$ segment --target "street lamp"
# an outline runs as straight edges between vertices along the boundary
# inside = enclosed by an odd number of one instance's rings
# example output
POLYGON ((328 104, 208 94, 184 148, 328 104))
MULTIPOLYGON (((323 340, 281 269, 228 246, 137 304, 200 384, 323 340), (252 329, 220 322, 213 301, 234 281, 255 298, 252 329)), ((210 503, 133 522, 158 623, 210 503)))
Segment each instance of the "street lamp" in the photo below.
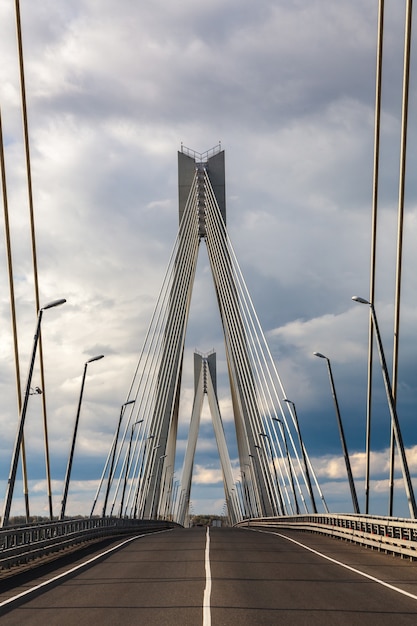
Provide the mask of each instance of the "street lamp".
POLYGON ((273 466, 278 495, 282 515, 285 515, 284 504, 282 496, 281 489, 279 484, 278 479, 275 463, 275 458, 274 456, 270 438, 268 434, 260 432, 258 436, 265 438, 268 443, 271 459, 273 466))
POLYGON ((399 451, 405 489, 411 515, 414 520, 417 516, 417 508, 404 447, 401 430, 399 422, 394 399, 392 393, 392 389, 388 371, 381 337, 375 309, 373 304, 367 300, 358 296, 353 296, 352 300, 360 303, 369 305, 370 309, 376 337, 380 361, 386 393, 388 403, 391 416, 392 426, 395 438, 399 451))
POLYGON ((138 478, 135 499, 135 504, 134 509, 133 518, 136 519, 138 510, 139 491, 142 486, 141 503, 140 501, 139 516, 142 512, 142 508, 143 500, 145 496, 145 491, 142 484, 144 478, 143 473, 147 451, 147 447, 148 441, 153 439, 155 436, 155 434, 150 434, 146 439, 141 456, 141 460, 140 469, 138 474, 138 478))
POLYGON ((179 480, 175 480, 173 484, 173 492, 172 497, 173 509, 175 509, 176 500, 177 496, 178 489, 180 482, 179 480))
MULTIPOLYGON (((264 483, 269 495, 269 502, 271 509, 272 513, 277 513, 275 503, 275 499, 272 493, 269 482, 269 473, 270 475, 269 466, 269 462, 266 454, 266 461, 268 468, 268 475, 267 475, 263 458, 261 456, 259 451, 257 461, 259 463, 260 467, 261 474, 264 479, 264 483)), ((264 508, 263 515, 268 515, 267 510, 265 502, 265 498, 263 494, 263 488, 261 491, 262 501, 264 508)), ((260 451, 264 452, 263 448, 255 443, 254 448, 260 451)), ((258 485, 259 483, 259 472, 258 465, 256 465, 257 471, 258 485)))
POLYGON ((31 383, 34 365, 41 327, 41 323, 43 315, 43 311, 60 305, 65 303, 67 299, 58 299, 47 304, 39 310, 37 324, 34 339, 26 386, 24 399, 20 413, 19 420, 19 424, 11 464, 5 499, 2 521, 2 527, 7 526, 8 524, 15 482, 20 449, 23 437, 24 427, 29 397, 31 394, 31 383))
POLYGON ((285 447, 290 476, 292 490, 295 504, 296 512, 298 515, 300 512, 295 486, 291 460, 290 458, 287 440, 286 436, 285 429, 283 422, 279 418, 273 417, 272 420, 279 423, 283 438, 285 447))
POLYGON ((314 513, 317 513, 317 509, 313 492, 310 476, 308 468, 306 455, 300 428, 297 414, 295 405, 292 401, 287 398, 283 398, 283 401, 291 405, 293 409, 293 413, 300 447, 302 455, 305 473, 307 485, 314 513))
MULTIPOLYGON (((149 467, 151 472, 148 477, 147 486, 147 491, 146 500, 148 501, 150 486, 153 478, 155 477, 155 481, 154 486, 152 492, 152 496, 149 505, 149 509, 148 516, 149 514, 149 519, 153 519, 153 509, 156 489, 157 485, 159 466, 160 459, 159 458, 155 468, 156 451, 161 447, 161 443, 152 448, 150 458, 150 463, 149 467)), ((164 455, 163 459, 164 458, 168 455, 164 455)))
POLYGON ((115 435, 112 447, 112 453, 107 485, 104 502, 103 506, 102 517, 105 517, 109 493, 111 485, 113 471, 118 440, 121 424, 123 416, 126 406, 133 404, 136 401, 133 399, 128 401, 121 405, 121 408, 119 418, 115 435))
POLYGON ((185 489, 181 489, 177 510, 177 519, 179 524, 183 524, 184 522, 185 512, 183 508, 183 501, 185 497, 185 493, 186 491, 185 489))
POLYGON ((252 485, 252 490, 254 498, 255 503, 257 507, 259 516, 265 516, 267 515, 266 511, 263 491, 261 487, 259 476, 259 472, 255 457, 253 454, 248 454, 250 461, 248 465, 251 473, 252 485))
POLYGON ((240 520, 242 520, 244 516, 244 501, 242 484, 241 480, 237 480, 235 484, 236 486, 236 494, 238 509, 240 520))
POLYGON ((105 355, 98 355, 87 360, 84 367, 77 411, 75 423, 71 448, 67 466, 62 503, 60 518, 62 520, 64 519, 69 486, 74 452, 81 406, 86 375, 88 364, 95 361, 102 359, 105 355))
MULTIPOLYGON (((156 502, 155 504, 156 486, 156 480, 153 492, 151 507, 150 515, 151 519, 154 519, 154 509, 156 502)), ((159 457, 157 464, 156 473, 156 477, 160 476, 159 475, 159 469, 161 461, 167 457, 169 455, 165 454, 159 457)), ((155 515, 158 516, 158 510, 156 506, 156 508, 155 515)))
MULTIPOLYGON (((252 509, 251 504, 251 500, 249 490, 248 481, 245 470, 241 468, 242 485, 243 489, 244 501, 243 500, 245 517, 251 517, 252 509)), ((246 465, 243 466, 246 467, 246 465)))
POLYGON ((314 352, 313 354, 318 357, 326 360, 331 388, 334 401, 335 408, 339 431, 346 467, 354 512, 359 515, 360 511, 354 482, 351 467, 345 436, 338 403, 330 361, 328 357, 319 352, 314 352))
POLYGON ((121 519, 123 512, 124 498, 127 484, 129 467, 130 458, 132 443, 134 431, 136 425, 143 422, 143 419, 137 421, 132 424, 127 456, 125 474, 123 487, 120 508, 120 512, 119 516, 121 519))

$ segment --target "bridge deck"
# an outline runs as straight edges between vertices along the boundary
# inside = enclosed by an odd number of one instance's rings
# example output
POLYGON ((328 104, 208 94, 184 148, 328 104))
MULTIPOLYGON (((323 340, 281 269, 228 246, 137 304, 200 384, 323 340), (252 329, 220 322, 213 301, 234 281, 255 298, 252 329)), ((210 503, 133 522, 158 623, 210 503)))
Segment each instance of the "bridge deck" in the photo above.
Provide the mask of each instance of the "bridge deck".
MULTIPOLYGON (((0 611, 2 626, 23 623, 27 626, 49 623, 49 625, 134 624, 195 626, 199 624, 221 624, 225 626, 322 624, 415 624, 417 619, 417 565, 413 563, 321 536, 286 530, 277 534, 238 529, 210 529, 208 546, 206 528, 179 529, 146 536, 129 542, 117 550, 49 586, 23 597, 19 602, 3 605, 0 611), (211 594, 207 575, 210 571, 211 594), (207 606, 203 613, 203 597, 207 606)), ((30 582, 1 594, 0 603, 63 572, 63 567, 54 574, 40 571, 30 582)))

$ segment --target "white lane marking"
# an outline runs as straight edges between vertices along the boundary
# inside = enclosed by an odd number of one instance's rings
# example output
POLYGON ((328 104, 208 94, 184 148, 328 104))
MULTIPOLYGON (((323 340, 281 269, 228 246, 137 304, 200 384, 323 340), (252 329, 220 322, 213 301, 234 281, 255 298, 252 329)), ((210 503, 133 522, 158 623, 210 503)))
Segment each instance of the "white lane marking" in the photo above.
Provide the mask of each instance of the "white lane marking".
POLYGON ((22 598, 35 592, 40 589, 49 585, 83 568, 97 560, 105 556, 131 542, 139 538, 154 535, 163 532, 167 532, 167 530, 157 531, 154 533, 146 533, 132 537, 103 552, 80 564, 54 577, 43 582, 0 603, 0 608, 4 607, 22 598))
POLYGON ((204 592, 203 605, 203 626, 211 626, 211 611, 210 602, 212 581, 211 580, 210 553, 210 542, 209 527, 207 527, 206 536, 205 561, 206 584, 204 592))
POLYGON ((413 594, 393 585, 346 564, 326 555, 295 540, 280 533, 262 530, 249 529, 258 532, 269 534, 273 534, 294 543, 299 546, 329 561, 368 579, 381 585, 413 599, 417 600, 417 595, 413 594))

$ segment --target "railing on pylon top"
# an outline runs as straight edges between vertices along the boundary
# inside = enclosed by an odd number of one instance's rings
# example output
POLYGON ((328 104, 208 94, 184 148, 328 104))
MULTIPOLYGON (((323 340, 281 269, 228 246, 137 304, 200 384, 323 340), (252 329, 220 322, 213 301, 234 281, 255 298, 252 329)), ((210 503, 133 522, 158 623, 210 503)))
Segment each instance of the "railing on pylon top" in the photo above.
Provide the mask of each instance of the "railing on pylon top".
POLYGON ((221 141, 217 145, 210 149, 202 153, 200 153, 185 146, 181 142, 181 152, 190 157, 195 159, 196 163, 205 163, 211 157, 221 152, 222 148, 221 147, 221 141))

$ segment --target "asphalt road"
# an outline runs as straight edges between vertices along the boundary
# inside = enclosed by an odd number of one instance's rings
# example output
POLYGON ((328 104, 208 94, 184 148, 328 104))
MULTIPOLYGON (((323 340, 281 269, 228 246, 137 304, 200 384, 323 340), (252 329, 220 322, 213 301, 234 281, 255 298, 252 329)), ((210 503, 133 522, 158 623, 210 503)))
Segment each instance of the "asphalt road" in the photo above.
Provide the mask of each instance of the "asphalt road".
POLYGON ((1 603, 75 566, 60 564, 56 572, 41 572, 20 586, 0 593, 0 625, 49 626, 118 625, 199 626, 324 625, 373 626, 417 624, 417 564, 324 537, 290 531, 282 531, 277 535, 238 529, 210 529, 208 537, 205 528, 182 529, 145 536, 131 542, 83 568, 7 605, 1 603))

